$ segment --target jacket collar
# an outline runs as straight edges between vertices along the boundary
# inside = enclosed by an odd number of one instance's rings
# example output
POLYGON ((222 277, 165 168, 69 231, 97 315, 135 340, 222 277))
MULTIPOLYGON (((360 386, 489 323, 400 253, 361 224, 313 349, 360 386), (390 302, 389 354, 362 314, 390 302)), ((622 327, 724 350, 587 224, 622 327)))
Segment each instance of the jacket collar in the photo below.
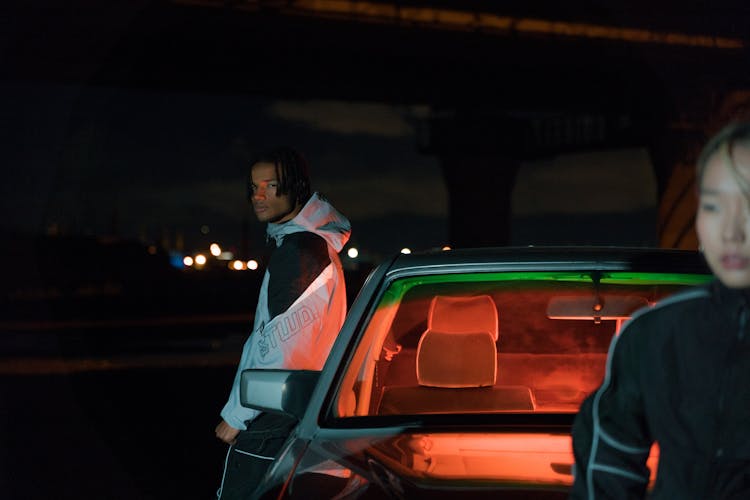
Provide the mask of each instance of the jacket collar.
POLYGON ((276 247, 280 246, 285 236, 296 232, 312 232, 323 238, 337 252, 341 251, 348 240, 351 232, 351 226, 349 220, 334 208, 323 196, 315 192, 294 218, 281 224, 269 223, 266 230, 267 238, 274 240, 276 247))
POLYGON ((733 305, 750 307, 750 289, 746 288, 740 289, 730 288, 726 286, 717 279, 716 279, 710 283, 712 293, 722 305, 729 306, 733 305))

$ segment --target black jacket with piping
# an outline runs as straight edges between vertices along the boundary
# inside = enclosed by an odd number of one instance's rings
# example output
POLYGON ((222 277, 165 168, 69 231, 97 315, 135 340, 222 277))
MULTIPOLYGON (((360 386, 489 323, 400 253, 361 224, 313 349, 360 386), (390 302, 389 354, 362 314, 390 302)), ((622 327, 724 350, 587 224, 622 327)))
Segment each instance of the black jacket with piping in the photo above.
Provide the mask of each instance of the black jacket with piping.
POLYGON ((750 498, 750 335, 746 331, 750 316, 750 292, 730 289, 716 282, 678 294, 649 309, 636 313, 612 342, 604 381, 599 389, 584 401, 573 428, 573 442, 575 458, 575 479, 571 498, 639 498, 645 495, 650 472, 645 464, 652 443, 658 443, 660 455, 656 481, 650 497, 669 499, 729 499, 750 498))

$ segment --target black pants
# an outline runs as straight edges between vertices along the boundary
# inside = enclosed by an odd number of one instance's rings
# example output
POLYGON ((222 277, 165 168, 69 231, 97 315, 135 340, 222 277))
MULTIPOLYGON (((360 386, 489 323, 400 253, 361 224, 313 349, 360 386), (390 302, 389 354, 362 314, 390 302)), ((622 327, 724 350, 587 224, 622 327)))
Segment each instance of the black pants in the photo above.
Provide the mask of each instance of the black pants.
POLYGON ((217 495, 220 500, 228 500, 251 499, 255 490, 297 422, 293 417, 282 416, 268 413, 262 413, 247 425, 247 430, 240 431, 235 444, 231 446, 228 452, 222 483, 217 495))

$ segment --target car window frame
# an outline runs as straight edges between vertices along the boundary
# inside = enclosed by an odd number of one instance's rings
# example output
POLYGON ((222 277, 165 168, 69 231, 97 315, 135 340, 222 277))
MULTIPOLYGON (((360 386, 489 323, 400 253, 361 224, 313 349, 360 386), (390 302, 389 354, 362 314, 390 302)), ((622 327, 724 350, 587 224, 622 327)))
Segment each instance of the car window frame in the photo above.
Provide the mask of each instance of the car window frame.
MULTIPOLYGON (((570 280, 584 282, 580 275, 588 273, 617 273, 617 279, 605 275, 602 279, 602 284, 618 284, 627 283, 644 275, 658 275, 662 277, 657 284, 672 284, 688 287, 709 283, 713 278, 710 273, 692 269, 686 272, 666 271, 649 269, 641 271, 620 263, 542 263, 504 263, 493 266, 488 264, 460 264, 423 266, 410 268, 401 268, 392 272, 385 272, 376 292, 370 298, 365 314, 361 315, 354 332, 349 337, 346 352, 338 364, 336 376, 329 385, 319 417, 320 427, 341 428, 406 426, 441 425, 454 421, 459 417, 462 422, 469 418, 479 424, 488 416, 495 422, 504 421, 511 426, 517 419, 508 417, 517 414, 484 414, 384 415, 366 415, 337 416, 337 405, 343 385, 347 379, 360 377, 360 371, 365 369, 364 357, 373 359, 372 354, 376 349, 372 343, 368 349, 357 349, 368 329, 367 325, 372 321, 386 295, 394 295, 394 287, 400 282, 405 282, 398 294, 399 302, 412 287, 430 282, 443 283, 453 281, 470 282, 468 276, 481 277, 483 281, 509 281, 513 276, 517 279, 524 275, 533 274, 540 280, 543 275, 554 275, 560 279, 568 275, 570 280), (355 361, 359 363, 360 369, 351 371, 350 367, 355 361), (502 280, 498 279, 499 274, 503 276, 502 280)), ((388 329, 399 309, 395 308, 389 313, 390 321, 380 334, 379 354, 388 329)), ((557 415, 531 413, 521 417, 525 421, 548 421, 542 415, 557 415)), ((570 419, 563 416, 551 418, 561 426, 570 419)))

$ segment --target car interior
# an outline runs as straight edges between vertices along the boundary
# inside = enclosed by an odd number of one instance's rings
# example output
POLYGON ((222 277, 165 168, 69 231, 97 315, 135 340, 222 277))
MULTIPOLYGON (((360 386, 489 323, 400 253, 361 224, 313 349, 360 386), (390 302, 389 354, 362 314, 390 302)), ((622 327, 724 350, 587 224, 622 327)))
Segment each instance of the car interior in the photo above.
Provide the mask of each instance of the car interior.
MULTIPOLYGON (((527 386, 497 385, 497 364, 498 318, 496 305, 489 294, 465 297, 436 296, 431 299, 427 320, 427 327, 420 337, 415 353, 416 385, 384 385, 378 408, 378 414, 450 412, 500 411, 511 409, 534 410, 533 395, 527 386)), ((399 353, 396 359, 407 359, 399 353)), ((407 362, 411 366, 411 358, 407 362)))
POLYGON ((604 375, 607 352, 612 338, 635 310, 652 305, 661 297, 680 288, 672 283, 654 284, 653 280, 603 284, 587 279, 570 279, 528 276, 524 279, 475 281, 454 279, 443 282, 416 282, 394 294, 386 294, 371 318, 344 381, 337 407, 339 416, 357 416, 519 412, 576 412, 584 398, 598 387, 604 375))

